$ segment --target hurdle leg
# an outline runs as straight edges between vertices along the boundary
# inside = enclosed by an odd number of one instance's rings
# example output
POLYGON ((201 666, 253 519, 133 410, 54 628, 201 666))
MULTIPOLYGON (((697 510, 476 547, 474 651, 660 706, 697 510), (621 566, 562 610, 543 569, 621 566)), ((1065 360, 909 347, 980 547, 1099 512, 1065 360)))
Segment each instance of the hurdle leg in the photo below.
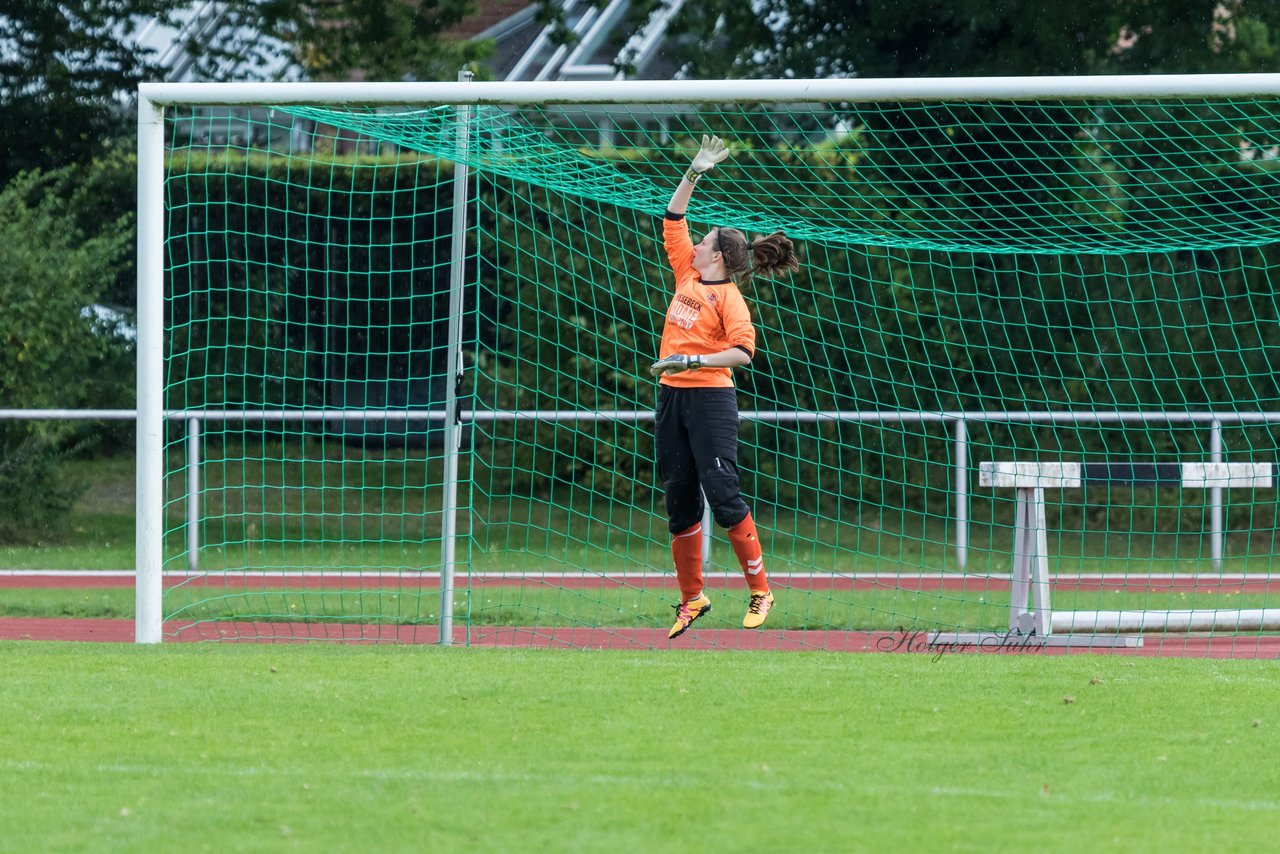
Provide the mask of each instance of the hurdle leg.
POLYGON ((1033 622, 1036 635, 1043 637, 1051 632, 1051 614, 1047 551, 1047 531, 1044 489, 1038 488, 1033 490, 1034 494, 1032 502, 1031 516, 1034 544, 1033 555, 1030 560, 1032 595, 1034 611, 1033 622))
POLYGON ((1033 506, 1037 489, 1019 487, 1016 491, 1014 545, 1011 565, 1010 588, 1010 632, 1025 633, 1030 631, 1029 616, 1027 612, 1032 553, 1036 539, 1032 525, 1033 506))

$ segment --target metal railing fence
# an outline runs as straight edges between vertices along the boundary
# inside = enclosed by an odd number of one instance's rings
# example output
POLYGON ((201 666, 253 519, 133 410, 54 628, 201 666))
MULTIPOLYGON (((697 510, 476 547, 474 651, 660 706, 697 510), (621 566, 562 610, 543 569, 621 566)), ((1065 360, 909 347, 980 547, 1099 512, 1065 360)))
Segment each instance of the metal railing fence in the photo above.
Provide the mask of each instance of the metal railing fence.
MULTIPOLYGON (((1128 423, 1206 425, 1208 432, 1208 463, 1223 462, 1223 426, 1280 423, 1280 413, 1199 411, 1191 412, 1136 411, 1132 412, 969 411, 927 412, 837 410, 805 412, 768 410, 745 410, 740 413, 742 421, 805 424, 840 423, 940 423, 953 425, 954 504, 955 556, 958 567, 966 566, 969 538, 969 425, 990 422, 1006 423, 1095 425, 1128 423)), ((242 423, 287 422, 445 420, 444 410, 261 410, 212 409, 206 410, 165 410, 166 421, 186 424, 186 553, 189 570, 198 572, 200 539, 201 442, 204 422, 238 422, 242 423)), ((461 410, 460 425, 507 421, 580 422, 619 421, 643 422, 654 420, 650 410, 461 410)), ((0 420, 136 420, 136 409, 0 409, 0 420)), ((1220 570, 1224 554, 1224 507, 1221 487, 1209 489, 1210 553, 1214 567, 1220 570)), ((704 518, 704 530, 712 530, 709 507, 704 518)), ((710 536, 704 539, 704 561, 709 558, 710 536)))

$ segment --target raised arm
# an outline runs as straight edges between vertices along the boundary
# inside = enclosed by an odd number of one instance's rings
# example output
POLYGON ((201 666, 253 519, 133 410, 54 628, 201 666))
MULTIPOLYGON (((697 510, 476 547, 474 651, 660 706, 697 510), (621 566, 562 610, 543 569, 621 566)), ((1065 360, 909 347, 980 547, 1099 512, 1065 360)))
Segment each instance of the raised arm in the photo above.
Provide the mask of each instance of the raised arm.
POLYGON ((674 192, 668 207, 668 212, 678 215, 684 214, 695 185, 699 178, 728 156, 729 152, 723 141, 717 136, 703 135, 699 152, 694 157, 692 163, 674 192))

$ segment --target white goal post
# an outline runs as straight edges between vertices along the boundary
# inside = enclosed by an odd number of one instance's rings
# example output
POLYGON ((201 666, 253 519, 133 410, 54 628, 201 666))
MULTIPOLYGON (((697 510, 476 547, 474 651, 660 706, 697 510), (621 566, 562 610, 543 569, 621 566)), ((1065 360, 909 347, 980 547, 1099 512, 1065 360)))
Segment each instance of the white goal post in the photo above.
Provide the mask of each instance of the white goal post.
MULTIPOLYGON (((391 106, 581 104, 720 104, 738 102, 790 104, 944 100, 1131 98, 1135 97, 1280 96, 1280 74, 1210 74, 1189 75, 993 78, 685 81, 334 83, 143 83, 138 90, 137 472, 136 493, 136 642, 159 643, 163 635, 164 442, 167 414, 164 401, 165 163, 165 109, 174 106, 391 106)), ((457 420, 449 417, 445 445, 456 458, 457 420)), ((442 622, 448 619, 447 588, 442 579, 442 622)), ((457 346, 450 346, 451 369, 457 370, 457 346)))

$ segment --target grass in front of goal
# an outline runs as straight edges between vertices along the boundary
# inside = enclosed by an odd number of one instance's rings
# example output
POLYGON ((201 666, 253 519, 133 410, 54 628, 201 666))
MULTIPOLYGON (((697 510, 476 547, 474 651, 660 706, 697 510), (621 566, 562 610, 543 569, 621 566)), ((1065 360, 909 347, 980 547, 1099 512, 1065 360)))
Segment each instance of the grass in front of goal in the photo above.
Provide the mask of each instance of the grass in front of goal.
POLYGON ((0 706, 0 839, 14 851, 353 850, 775 850, 986 851, 1024 847, 1085 851, 1180 850, 1251 851, 1274 830, 1279 800, 1280 684, 1260 662, 980 655, 882 656, 810 653, 577 652, 300 645, 178 645, 155 647, 0 642, 0 666, 7 675, 0 706))

